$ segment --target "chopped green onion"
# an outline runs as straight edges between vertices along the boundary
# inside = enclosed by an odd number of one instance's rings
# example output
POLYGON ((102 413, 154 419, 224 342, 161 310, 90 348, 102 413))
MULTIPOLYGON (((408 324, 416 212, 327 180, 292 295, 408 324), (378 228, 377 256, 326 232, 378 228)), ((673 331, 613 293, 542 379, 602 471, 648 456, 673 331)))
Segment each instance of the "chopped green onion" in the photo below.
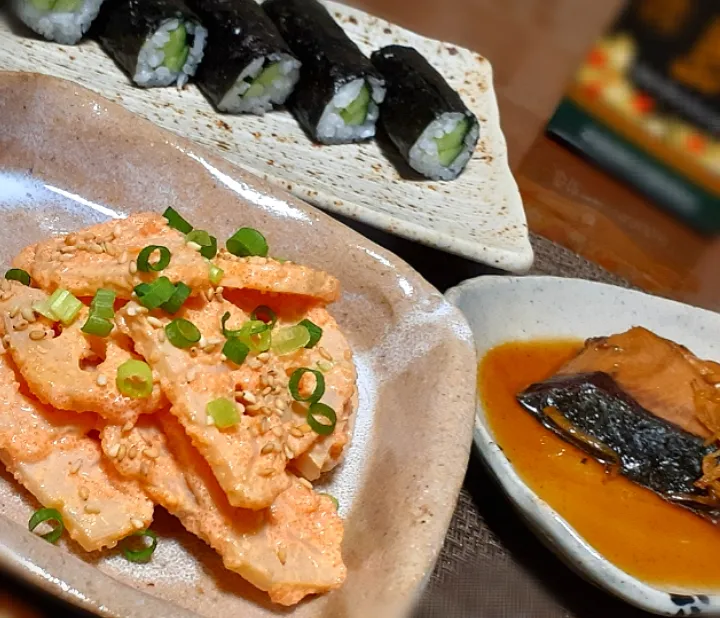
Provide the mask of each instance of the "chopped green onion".
POLYGON ((112 331, 114 327, 114 323, 110 320, 94 315, 89 315, 87 320, 80 330, 84 333, 101 337, 107 337, 112 331))
POLYGON ((201 246, 200 252, 202 256, 208 259, 214 258, 217 253, 217 238, 210 235, 207 231, 201 230, 194 230, 186 235, 186 242, 193 242, 201 246))
POLYGON ((183 234, 187 234, 193 230, 193 226, 188 222, 176 211, 172 207, 168 207, 164 212, 163 215, 167 220, 170 227, 177 230, 183 234))
POLYGON ((175 290, 169 300, 161 305, 162 309, 171 314, 176 314, 191 294, 191 288, 182 282, 178 282, 175 286, 175 290))
POLYGON ((225 312, 221 319, 221 326, 223 335, 227 338, 230 338, 258 334, 268 329, 268 325, 261 321, 257 320, 252 320, 246 323, 239 329, 227 329, 226 324, 231 316, 230 312, 225 312))
POLYGON ((29 531, 33 532, 38 525, 44 522, 55 522, 56 525, 52 527, 51 531, 45 534, 41 535, 41 537, 51 543, 55 543, 61 536, 64 530, 64 525, 61 513, 57 510, 53 508, 41 508, 34 513, 29 520, 28 527, 29 531))
POLYGON ((142 361, 134 359, 130 359, 121 364, 118 368, 116 378, 116 385, 120 393, 128 397, 137 399, 149 397, 153 390, 153 378, 152 371, 149 365, 142 361))
POLYGON ((272 341, 272 351, 279 356, 290 354, 305 347, 310 339, 310 333, 304 325, 298 324, 296 325, 279 329, 273 334, 272 341))
POLYGON ((111 290, 100 288, 96 293, 91 302, 89 315, 87 320, 81 330, 87 334, 103 337, 108 337, 114 326, 113 319, 115 314, 114 310, 115 292, 111 290))
POLYGON ((113 319, 115 314, 114 305, 116 295, 114 291, 109 289, 100 288, 97 291, 90 304, 90 311, 91 315, 95 315, 102 318, 109 319, 113 319))
POLYGON ((305 326, 309 332, 310 336, 310 339, 305 348, 310 349, 314 347, 318 343, 322 336, 323 329, 308 319, 304 319, 298 324, 305 326))
POLYGON ((67 290, 61 288, 54 291, 48 300, 48 305, 49 309, 64 326, 70 325, 77 317, 83 306, 82 302, 79 300, 67 290))
POLYGON ((198 328, 191 322, 183 318, 178 318, 173 320, 165 326, 165 332, 170 343, 176 347, 182 349, 190 347, 201 339, 201 334, 198 328))
POLYGON ((226 428, 234 425, 238 423, 240 418, 236 405, 228 399, 221 397, 209 402, 206 407, 206 413, 213 419, 215 426, 221 428, 226 428))
POLYGON ((224 275, 224 270, 216 265, 211 263, 209 266, 209 279, 212 284, 217 286, 221 281, 224 275))
POLYGON ((12 268, 7 270, 5 274, 5 279, 10 280, 14 280, 19 282, 26 286, 30 285, 31 280, 30 276, 25 270, 17 268, 12 268))
POLYGON ((328 493, 317 493, 318 497, 323 496, 330 499, 332 502, 336 510, 339 510, 339 503, 336 497, 328 493))
POLYGON ((250 347, 235 337, 227 340, 223 347, 222 352, 229 360, 238 365, 241 365, 245 360, 250 351, 250 347))
POLYGON ((151 310, 158 308, 172 297, 176 289, 167 277, 161 276, 150 284, 142 283, 136 286, 134 289, 140 303, 147 308, 151 310))
POLYGON ((58 320, 54 313, 50 309, 49 304, 47 298, 46 300, 34 302, 31 306, 34 311, 53 322, 57 322, 58 320))
POLYGON ((171 258, 171 253, 167 247, 156 245, 149 245, 140 251, 137 260, 137 267, 140 272, 158 272, 163 270, 169 265, 171 258), (159 252, 159 257, 157 261, 152 263, 150 261, 151 256, 155 251, 159 252))
POLYGON ((227 240, 226 245, 228 251, 232 254, 240 257, 251 256, 257 256, 266 257, 268 253, 268 245, 264 236, 258 231, 252 228, 241 228, 227 240))
POLYGON ((291 376, 289 382, 288 387, 292 396, 296 401, 314 403, 319 401, 322 397, 325 391, 325 382, 323 374, 320 371, 311 369, 306 367, 302 367, 295 370, 291 376), (299 391, 299 385, 302 378, 306 373, 310 373, 314 375, 316 379, 316 383, 314 391, 307 397, 302 397, 299 391))
POLYGON ((157 535, 152 531, 148 529, 134 532, 124 540, 124 543, 122 549, 124 556, 131 562, 137 563, 146 562, 150 560, 158 544, 157 535), (143 541, 146 539, 151 539, 151 544, 142 547, 142 549, 136 550, 130 548, 129 546, 131 537, 142 537, 143 541))
POLYGON ((335 428, 337 419, 335 411, 330 406, 318 402, 314 402, 309 407, 306 419, 308 424, 315 433, 325 436, 332 434, 335 428))
POLYGON ((270 307, 263 305, 257 307, 251 314, 251 320, 258 320, 263 322, 271 328, 273 328, 277 322, 277 315, 270 307))

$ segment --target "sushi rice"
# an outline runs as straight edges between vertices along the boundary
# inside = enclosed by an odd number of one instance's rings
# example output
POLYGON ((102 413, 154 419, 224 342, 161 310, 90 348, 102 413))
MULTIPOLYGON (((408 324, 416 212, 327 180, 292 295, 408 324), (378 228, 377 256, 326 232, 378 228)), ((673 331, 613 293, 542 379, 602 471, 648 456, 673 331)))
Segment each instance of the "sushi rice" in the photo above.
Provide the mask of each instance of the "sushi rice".
POLYGON ((47 39, 63 44, 76 44, 87 31, 99 12, 103 0, 78 0, 74 2, 60 2, 49 0, 13 0, 14 11, 21 21, 34 31, 47 39))
POLYGON ((329 144, 338 143, 344 143, 372 138, 375 134, 380 105, 385 98, 385 89, 382 81, 370 77, 355 79, 339 87, 329 104, 325 107, 317 127, 317 137, 319 141, 329 144), (368 85, 371 95, 367 105, 367 112, 363 121, 359 124, 348 123, 343 117, 342 112, 358 99, 364 86, 368 85))
POLYGON ((269 56, 256 58, 250 62, 240 74, 234 84, 221 99, 217 106, 220 111, 231 113, 252 113, 261 115, 276 105, 282 105, 293 90, 300 77, 300 62, 288 54, 274 54, 269 56), (278 75, 268 84, 261 83, 263 72, 278 63, 278 75), (248 93, 252 86, 258 92, 254 96, 248 93))
POLYGON ((139 53, 135 73, 133 77, 136 84, 143 87, 163 87, 175 84, 180 88, 185 85, 190 77, 194 75, 203 57, 207 36, 207 31, 202 25, 190 20, 183 20, 175 17, 163 21, 155 32, 144 43, 139 53), (173 70, 163 64, 166 59, 165 46, 171 41, 171 34, 180 27, 184 27, 191 42, 185 63, 177 70, 173 70))
POLYGON ((443 165, 440 160, 439 140, 453 133, 461 121, 466 119, 467 115, 460 112, 451 112, 443 114, 429 124, 409 151, 408 161, 411 167, 428 178, 438 180, 451 180, 458 176, 472 156, 474 148, 479 136, 479 129, 476 123, 470 124, 469 129, 462 139, 462 147, 458 155, 447 165, 443 165))

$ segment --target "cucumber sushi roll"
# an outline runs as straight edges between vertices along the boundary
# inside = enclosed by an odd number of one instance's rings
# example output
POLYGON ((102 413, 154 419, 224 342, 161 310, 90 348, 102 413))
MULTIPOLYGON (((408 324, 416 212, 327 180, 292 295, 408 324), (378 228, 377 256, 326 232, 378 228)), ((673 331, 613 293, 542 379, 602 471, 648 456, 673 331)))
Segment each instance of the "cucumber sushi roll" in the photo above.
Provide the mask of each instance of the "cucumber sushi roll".
POLYGON ((382 107, 380 121, 387 134, 411 167, 425 177, 436 180, 452 180, 460 174, 472 156, 479 137, 479 125, 476 117, 465 105, 459 95, 418 51, 412 48, 392 44, 372 53, 372 62, 387 80, 387 96, 382 107))
POLYGON ((300 80, 288 102, 289 107, 310 136, 320 143, 333 144, 356 142, 374 137, 380 104, 385 96, 385 85, 382 77, 321 4, 315 0, 267 0, 263 6, 296 57, 301 61, 300 80))
POLYGON ((190 0, 191 7, 197 12, 208 31, 209 38, 204 61, 198 72, 196 79, 198 85, 219 111, 231 113, 251 113, 262 114, 276 105, 283 104, 299 80, 300 63, 292 54, 271 20, 254 0, 190 0))
POLYGON ((31 29, 45 38, 63 44, 76 44, 88 29, 98 13, 103 0, 13 0, 14 13, 31 29))
POLYGON ((137 85, 143 87, 161 87, 175 84, 181 88, 195 72, 203 56, 207 34, 196 15, 180 0, 110 0, 106 6, 101 17, 100 42, 107 52, 128 74, 137 85))

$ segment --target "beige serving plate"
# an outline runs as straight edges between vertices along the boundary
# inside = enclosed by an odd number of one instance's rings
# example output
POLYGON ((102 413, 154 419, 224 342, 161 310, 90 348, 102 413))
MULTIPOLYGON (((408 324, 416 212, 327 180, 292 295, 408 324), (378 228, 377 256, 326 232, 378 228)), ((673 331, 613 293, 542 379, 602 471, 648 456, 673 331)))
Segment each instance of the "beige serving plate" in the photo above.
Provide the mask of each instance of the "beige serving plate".
POLYGON ((276 111, 263 116, 218 114, 193 84, 181 91, 172 88, 138 89, 93 40, 88 40, 77 46, 63 46, 41 40, 22 26, 12 26, 0 15, 0 70, 35 71, 70 79, 109 98, 165 128, 208 147, 240 167, 316 206, 360 221, 398 235, 513 272, 527 271, 533 259, 522 201, 508 165, 505 141, 501 128, 489 61, 470 50, 424 37, 358 10, 333 2, 324 2, 346 31, 365 53, 394 42, 417 48, 444 75, 479 119, 481 138, 466 171, 454 182, 438 182, 405 178, 400 174, 379 142, 326 147, 314 146, 288 111, 276 111))
POLYGON ((349 573, 344 588, 286 611, 271 606, 265 596, 222 567, 219 557, 159 508, 153 526, 162 540, 150 564, 130 564, 116 551, 87 555, 69 542, 54 547, 27 531, 27 520, 38 504, 5 474, 0 480, 0 567, 65 599, 101 615, 124 618, 240 616, 250 618, 284 615, 334 618, 403 615, 409 610, 430 573, 447 529, 466 466, 472 435, 475 386, 475 358, 470 331, 462 315, 405 263, 327 216, 208 153, 205 149, 171 134, 71 82, 34 74, 0 73, 0 219, 3 231, 0 260, 4 265, 23 246, 47 236, 136 211, 176 208, 195 224, 225 238, 239 227, 250 225, 265 232, 273 254, 327 270, 342 281, 344 296, 330 308, 352 343, 359 375, 360 406, 352 444, 341 468, 327 481, 326 488, 339 498, 346 528, 343 550, 349 573))

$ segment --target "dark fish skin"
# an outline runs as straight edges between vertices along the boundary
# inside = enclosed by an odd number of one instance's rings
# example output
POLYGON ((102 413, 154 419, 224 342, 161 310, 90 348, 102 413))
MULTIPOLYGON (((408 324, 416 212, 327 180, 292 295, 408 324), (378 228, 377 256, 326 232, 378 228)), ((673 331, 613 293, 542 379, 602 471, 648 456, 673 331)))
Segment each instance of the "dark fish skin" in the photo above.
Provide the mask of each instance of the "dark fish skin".
POLYGON ((404 158, 408 161, 410 150, 427 127, 444 113, 453 112, 461 113, 469 120, 471 127, 478 127, 478 120, 444 78, 420 53, 413 48, 397 45, 389 45, 372 53, 371 61, 386 79, 387 91, 386 97, 381 107, 380 120, 386 132, 404 158))
POLYGON ((289 48, 268 16, 254 0, 188 0, 188 4, 200 15, 204 26, 208 29, 208 40, 203 61, 200 66, 195 81, 212 103, 217 105, 233 85, 244 68, 257 58, 278 57, 282 54, 292 56, 289 48))
POLYGON ((561 375, 532 385, 517 396, 518 402, 550 430, 603 463, 617 465, 621 474, 630 480, 652 490, 667 500, 685 507, 714 521, 720 518, 720 503, 705 490, 697 488, 694 484, 702 475, 702 459, 717 449, 716 445, 706 445, 703 439, 653 415, 620 389, 616 382, 605 372, 567 375, 561 375), (565 420, 558 424, 557 413, 565 420))
POLYGON ((132 78, 135 73, 139 52, 148 37, 152 35, 164 20, 175 17, 200 23, 199 19, 188 7, 183 0, 108 0, 102 7, 96 27, 101 45, 122 69, 132 78))
POLYGON ((315 0, 267 0, 261 5, 276 26, 294 54, 302 63, 300 80, 288 102, 289 107, 300 123, 314 140, 319 141, 317 126, 324 110, 340 87, 358 78, 370 79, 379 84, 384 84, 383 78, 359 48, 347 35, 324 6, 315 0))

